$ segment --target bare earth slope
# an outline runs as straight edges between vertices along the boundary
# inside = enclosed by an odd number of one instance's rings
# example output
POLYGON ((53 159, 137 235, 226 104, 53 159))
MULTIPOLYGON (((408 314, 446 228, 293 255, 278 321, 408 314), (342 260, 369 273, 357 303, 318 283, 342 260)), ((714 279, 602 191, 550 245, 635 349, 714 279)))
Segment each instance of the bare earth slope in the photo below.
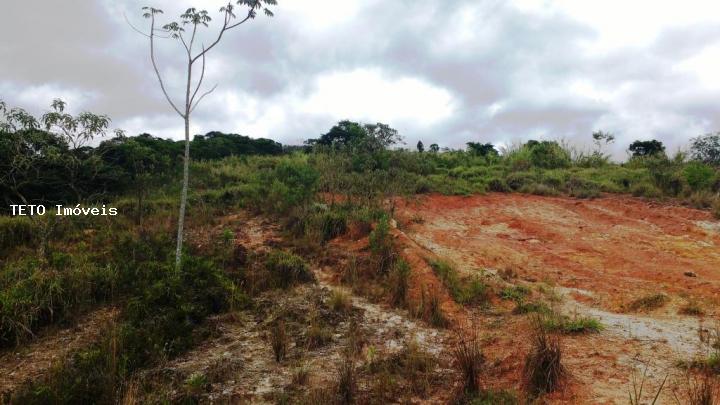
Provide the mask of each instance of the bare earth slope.
MULTIPOLYGON (((660 382, 666 373, 673 374, 678 372, 674 366, 678 360, 691 358, 700 349, 698 334, 715 327, 716 308, 720 292, 720 224, 706 212, 682 207, 648 202, 634 198, 613 196, 590 200, 510 194, 490 194, 468 197, 431 195, 404 205, 400 215, 408 224, 404 230, 408 237, 424 249, 455 263, 462 273, 513 274, 513 283, 538 288, 550 286, 562 299, 560 309, 567 314, 588 315, 601 320, 605 327, 601 334, 565 337, 566 360, 573 375, 576 394, 569 402, 627 403, 630 376, 638 360, 652 363, 648 393, 660 382), (652 311, 629 311, 632 300, 652 294, 664 294, 671 299, 667 305, 652 311), (707 314, 704 318, 678 314, 678 309, 690 301, 697 302, 707 314)), ((527 325, 516 317, 495 317, 479 314, 473 322, 489 336, 488 351, 495 354, 509 371, 503 380, 517 384, 517 369, 522 368, 522 358, 517 353, 517 336, 524 336, 527 325), (493 325, 503 323, 495 331, 493 325)))

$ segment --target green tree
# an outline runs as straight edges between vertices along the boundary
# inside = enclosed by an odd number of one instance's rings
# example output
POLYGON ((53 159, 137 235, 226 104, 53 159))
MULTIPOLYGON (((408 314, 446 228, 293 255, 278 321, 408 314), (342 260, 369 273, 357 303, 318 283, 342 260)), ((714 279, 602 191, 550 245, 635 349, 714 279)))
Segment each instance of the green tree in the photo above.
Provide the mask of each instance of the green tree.
POLYGON ((691 144, 691 156, 692 158, 714 166, 720 166, 720 132, 703 135, 692 139, 691 144))
POLYGON ((490 155, 493 156, 497 156, 498 152, 495 148, 491 143, 486 143, 484 144, 476 142, 466 142, 468 152, 480 156, 486 156, 490 155))
POLYGON ((429 148, 430 152, 434 153, 438 153, 439 151, 439 145, 435 143, 432 143, 429 148))
POLYGON ((665 147, 662 142, 655 140, 645 141, 635 140, 628 148, 634 157, 652 156, 661 155, 665 155, 665 147))
POLYGON ((181 14, 179 21, 173 21, 159 27, 155 17, 164 12, 158 8, 148 7, 143 7, 143 17, 150 20, 150 26, 147 33, 134 29, 149 39, 150 59, 161 89, 166 99, 175 112, 183 119, 185 132, 185 144, 182 189, 180 203, 175 261, 177 270, 181 265, 184 221, 187 202, 189 175, 190 149, 190 125, 191 115, 202 99, 214 91, 217 85, 206 91, 201 92, 205 73, 206 55, 220 43, 225 33, 255 18, 260 10, 267 16, 274 16, 267 6, 277 5, 276 0, 237 0, 235 5, 228 3, 219 10, 222 16, 222 22, 215 40, 207 46, 201 43, 200 50, 196 50, 198 30, 208 27, 212 19, 206 10, 199 10, 195 8, 189 8, 181 14), (177 40, 181 43, 186 57, 185 66, 186 70, 184 98, 183 104, 178 104, 169 96, 156 60, 155 49, 155 39, 160 34, 177 40), (200 73, 196 83, 194 79, 194 67, 200 62, 200 73), (235 13, 237 8, 245 8, 246 12, 239 20, 235 13))
POLYGON ((422 141, 420 139, 417 144, 417 149, 420 153, 424 152, 424 145, 422 141))

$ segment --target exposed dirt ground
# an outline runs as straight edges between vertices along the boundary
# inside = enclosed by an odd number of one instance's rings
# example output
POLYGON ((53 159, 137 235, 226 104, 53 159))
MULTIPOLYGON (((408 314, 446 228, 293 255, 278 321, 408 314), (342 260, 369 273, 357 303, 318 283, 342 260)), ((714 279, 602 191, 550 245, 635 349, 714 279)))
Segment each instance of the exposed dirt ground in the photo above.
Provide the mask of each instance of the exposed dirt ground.
MULTIPOLYGON (((600 334, 564 337, 566 361, 573 375, 573 393, 562 398, 549 398, 562 402, 626 403, 633 368, 640 362, 652 362, 649 372, 649 391, 660 382, 666 373, 676 373, 675 362, 694 356, 701 347, 699 336, 710 332, 716 325, 715 317, 720 291, 720 224, 704 211, 616 196, 587 200, 509 194, 491 194, 471 197, 431 196, 407 203, 400 209, 401 227, 407 236, 430 254, 450 260, 465 274, 482 274, 490 279, 499 274, 512 274, 510 282, 552 292, 559 308, 568 315, 575 313, 599 318, 606 328, 600 334), (632 300, 658 292, 667 295, 671 302, 658 309, 639 313, 629 310, 632 300), (678 314, 678 309, 693 300, 707 313, 701 318, 678 314)), ((527 324, 517 317, 507 317, 499 311, 469 313, 472 323, 488 337, 488 350, 498 356, 507 367, 506 381, 517 383, 516 371, 522 368, 522 343, 517 337, 526 335, 527 324)))

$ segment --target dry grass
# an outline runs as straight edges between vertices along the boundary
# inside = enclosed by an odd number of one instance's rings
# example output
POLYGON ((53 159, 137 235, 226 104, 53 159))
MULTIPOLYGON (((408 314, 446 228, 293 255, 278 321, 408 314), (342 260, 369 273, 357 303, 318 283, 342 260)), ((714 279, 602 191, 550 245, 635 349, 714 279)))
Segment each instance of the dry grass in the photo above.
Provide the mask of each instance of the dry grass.
POLYGON ((712 405, 720 402, 720 381, 717 376, 712 375, 712 373, 705 372, 701 373, 693 373, 689 372, 685 374, 684 378, 676 383, 676 387, 673 390, 673 398, 678 404, 699 405, 712 405))
POLYGON ((649 311, 660 308, 666 305, 670 300, 668 296, 661 293, 657 293, 644 296, 633 301, 628 305, 628 309, 632 311, 649 311))
POLYGON ((329 305, 332 310, 338 313, 345 314, 349 313, 352 308, 352 300, 348 294, 341 290, 333 290, 329 300, 329 305))
POLYGON ((485 360, 480 343, 475 332, 469 337, 460 335, 452 351, 454 359, 454 365, 462 377, 462 385, 464 394, 473 394, 479 392, 481 385, 480 381, 483 370, 485 364, 485 360))
POLYGON ((353 404, 357 396, 357 374, 354 361, 350 356, 346 356, 339 368, 336 386, 337 398, 340 404, 353 404))
POLYGON ((527 356, 523 372, 523 384, 527 392, 532 396, 536 396, 545 393, 553 392, 559 388, 567 376, 567 371, 562 362, 562 351, 559 338, 556 336, 548 334, 542 324, 542 320, 537 316, 533 322, 532 336, 531 334, 532 344, 531 349, 527 356))
POLYGON ((270 332, 270 341, 276 362, 280 362, 286 358, 289 342, 289 338, 287 334, 284 321, 280 319, 275 322, 271 325, 270 332))

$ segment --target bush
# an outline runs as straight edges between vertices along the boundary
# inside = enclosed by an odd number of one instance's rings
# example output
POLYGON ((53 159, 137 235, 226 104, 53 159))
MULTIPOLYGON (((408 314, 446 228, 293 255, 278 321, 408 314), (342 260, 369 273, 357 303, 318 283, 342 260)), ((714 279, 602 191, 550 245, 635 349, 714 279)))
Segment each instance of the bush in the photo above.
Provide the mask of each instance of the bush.
POLYGON ((386 273, 392 267, 395 260, 395 256, 393 239, 390 230, 389 222, 387 217, 383 216, 379 221, 374 229, 369 236, 369 244, 373 259, 377 266, 378 272, 382 274, 386 273))
POLYGON ((33 245, 37 243, 41 231, 39 225, 28 217, 16 216, 17 217, 4 216, 0 216, 0 252, 4 252, 22 245, 33 245))
POLYGON ((37 261, 30 259, 10 263, 0 270, 0 348, 18 344, 31 337, 42 326, 66 320, 89 308, 92 304, 109 300, 112 287, 117 282, 117 272, 112 268, 103 268, 89 262, 82 256, 72 256, 57 253, 52 256, 48 267, 41 267, 37 261))
POLYGON ((559 194, 558 191, 551 187, 544 184, 538 183, 534 183, 532 184, 523 186, 519 191, 526 194, 531 194, 543 196, 555 196, 559 194))
POLYGON ((570 196, 578 198, 594 198, 600 196, 600 185, 592 181, 583 179, 582 177, 572 176, 566 184, 566 187, 570 196))
POLYGON ((488 181, 487 186, 487 190, 495 192, 506 192, 510 191, 510 188, 504 179, 497 177, 493 177, 488 181))
POLYGON ((526 172, 514 172, 509 174, 506 178, 507 185, 512 191, 517 191, 536 182, 536 177, 532 173, 526 172))
POLYGON ((314 281, 314 276, 305 262, 302 258, 294 254, 279 250, 275 250, 269 253, 265 261, 265 265, 270 274, 271 285, 278 288, 287 288, 295 284, 314 281))
POLYGON ((565 168, 570 166, 571 164, 570 154, 556 142, 550 141, 535 142, 531 141, 524 146, 530 150, 530 162, 535 167, 547 169, 565 168))
POLYGON ((654 198, 658 198, 662 196, 662 191, 653 185, 645 182, 635 184, 631 187, 630 191, 634 197, 639 197, 654 198))
POLYGON ((706 190, 710 189, 715 184, 717 176, 715 170, 711 167, 705 164, 698 162, 690 162, 685 167, 682 173, 687 183, 693 191, 706 190))

